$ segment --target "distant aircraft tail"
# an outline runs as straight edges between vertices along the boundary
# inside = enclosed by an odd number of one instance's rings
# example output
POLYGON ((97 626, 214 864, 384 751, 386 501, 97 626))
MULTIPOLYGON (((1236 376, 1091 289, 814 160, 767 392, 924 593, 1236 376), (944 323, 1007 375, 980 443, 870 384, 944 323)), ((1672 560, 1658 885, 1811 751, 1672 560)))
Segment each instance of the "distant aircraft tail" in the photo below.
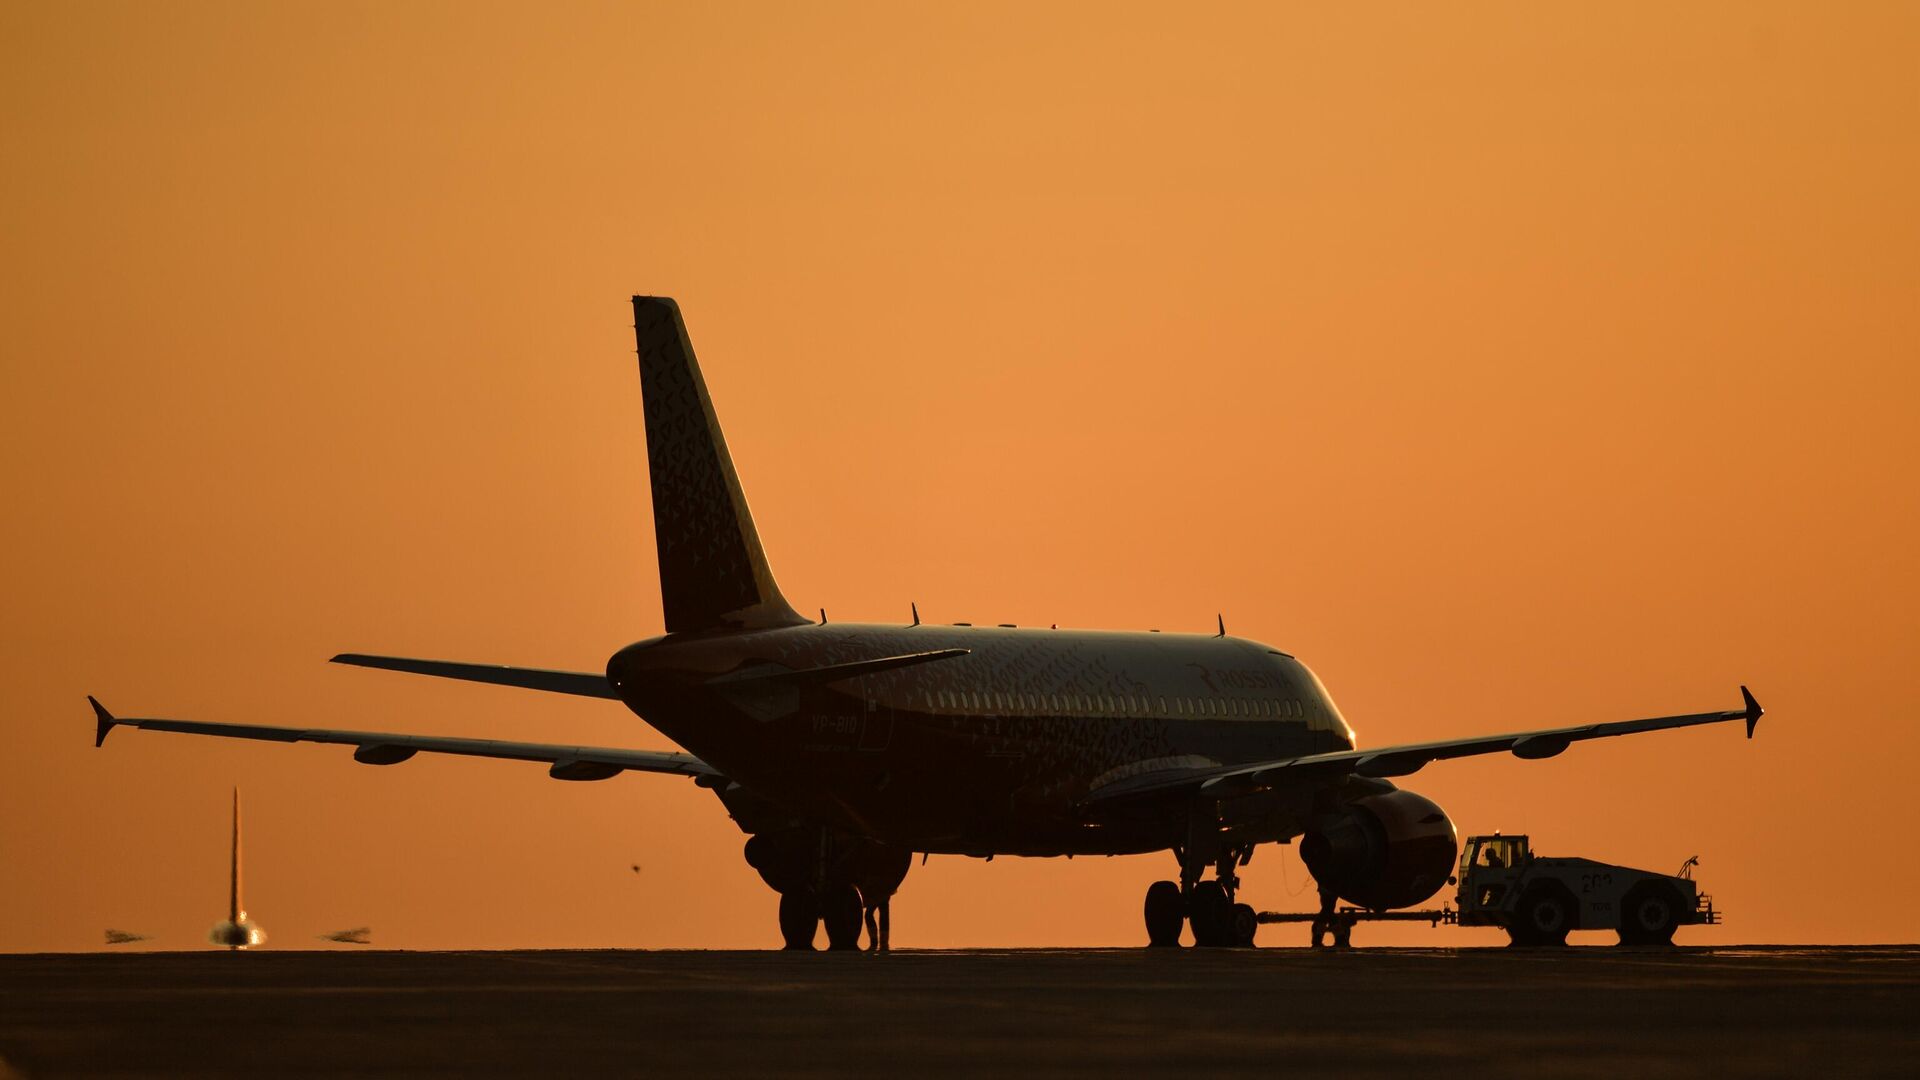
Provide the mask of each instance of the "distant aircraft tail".
POLYGON ((229 911, 228 918, 214 925, 207 939, 213 944, 237 950, 249 948, 264 943, 266 936, 263 930, 249 919, 244 908, 241 887, 241 828, 239 790, 235 787, 233 793, 233 820, 229 911))
POLYGON ((786 601, 775 582, 743 494, 677 305, 670 297, 633 297, 665 628, 670 633, 736 628, 768 628, 808 623, 786 601))
POLYGON ((242 900, 241 885, 241 835, 240 804, 237 787, 233 791, 233 810, 229 921, 235 924, 241 923, 245 916, 242 900))

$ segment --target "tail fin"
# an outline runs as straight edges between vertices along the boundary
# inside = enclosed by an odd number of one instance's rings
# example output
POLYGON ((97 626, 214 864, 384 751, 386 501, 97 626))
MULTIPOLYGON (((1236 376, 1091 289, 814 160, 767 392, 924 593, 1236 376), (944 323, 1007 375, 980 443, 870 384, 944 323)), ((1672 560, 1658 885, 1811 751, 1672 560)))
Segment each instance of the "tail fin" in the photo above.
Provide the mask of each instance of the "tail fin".
POLYGON ((233 817, 229 922, 237 924, 244 918, 245 912, 242 904, 241 883, 241 837, 240 804, 237 787, 233 790, 233 817))
POLYGON ((633 297, 665 628, 669 632, 801 625, 808 622, 788 605, 775 583, 738 480, 677 305, 670 297, 633 297))

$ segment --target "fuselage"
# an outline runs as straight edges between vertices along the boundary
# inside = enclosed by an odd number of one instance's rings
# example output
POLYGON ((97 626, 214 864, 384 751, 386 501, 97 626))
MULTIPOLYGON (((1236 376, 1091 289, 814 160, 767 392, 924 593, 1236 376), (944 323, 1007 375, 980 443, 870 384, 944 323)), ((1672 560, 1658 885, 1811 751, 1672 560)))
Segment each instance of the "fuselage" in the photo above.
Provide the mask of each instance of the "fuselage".
POLYGON ((1352 733, 1317 678, 1293 657, 1257 642, 1227 636, 932 625, 826 624, 660 637, 636 643, 612 657, 607 674, 624 701, 642 718, 739 783, 800 816, 835 823, 913 850, 973 854, 1118 854, 1174 847, 1181 823, 1166 816, 1088 818, 1080 806, 1096 788, 1154 771, 1260 761, 1353 748, 1352 733), (810 668, 940 649, 965 649, 966 655, 833 682, 767 692, 760 681, 716 677, 810 668))

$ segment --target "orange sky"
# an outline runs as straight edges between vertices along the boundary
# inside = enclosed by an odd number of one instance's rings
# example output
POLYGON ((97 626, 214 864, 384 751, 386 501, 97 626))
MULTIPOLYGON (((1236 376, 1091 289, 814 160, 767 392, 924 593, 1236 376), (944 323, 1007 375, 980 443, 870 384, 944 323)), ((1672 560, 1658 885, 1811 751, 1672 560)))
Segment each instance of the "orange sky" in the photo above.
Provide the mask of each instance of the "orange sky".
MULTIPOLYGON (((385 946, 774 946, 774 897, 740 858, 741 837, 710 794, 668 777, 557 784, 535 765, 423 758, 389 769, 355 766, 346 752, 124 731, 95 752, 86 692, 122 713, 666 748, 669 743, 616 705, 329 666, 341 649, 588 669, 660 624, 628 295, 679 297, 777 574, 793 603, 843 619, 928 619, 1174 629, 1228 628, 1295 653, 1318 671, 1367 745, 1734 706, 1746 680, 1770 710, 1753 744, 1729 726, 1579 746, 1556 760, 1442 762, 1407 780, 1471 831, 1532 831, 1538 848, 1670 870, 1693 853, 1729 921, 1683 942, 1912 941, 1915 715, 1920 373, 1920 10, 1909 4, 1217 7, 1189 17, 1163 5, 683 5, 13 4, 0 9, 0 321, 0 588, 0 950, 96 948, 107 925, 193 948, 223 909, 228 785, 248 797, 249 906, 281 947, 360 924, 385 946)), ((1135 944, 1143 889, 1172 868, 1169 858, 934 861, 910 875, 895 907, 895 941, 906 946, 1135 944)), ((1296 853, 1265 847, 1245 874, 1257 907, 1306 907, 1296 853)), ((1493 931, 1367 927, 1361 943, 1493 943, 1493 931)))

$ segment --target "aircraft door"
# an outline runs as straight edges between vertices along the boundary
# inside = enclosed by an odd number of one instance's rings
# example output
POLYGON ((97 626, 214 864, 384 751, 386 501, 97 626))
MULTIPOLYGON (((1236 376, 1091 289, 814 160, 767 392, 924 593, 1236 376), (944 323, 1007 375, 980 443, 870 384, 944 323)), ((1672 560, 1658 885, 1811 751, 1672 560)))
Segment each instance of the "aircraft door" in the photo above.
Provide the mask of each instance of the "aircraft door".
POLYGON ((890 744, 894 720, 894 709, 885 702, 869 699, 864 702, 864 717, 857 746, 860 751, 876 752, 885 750, 890 744))

